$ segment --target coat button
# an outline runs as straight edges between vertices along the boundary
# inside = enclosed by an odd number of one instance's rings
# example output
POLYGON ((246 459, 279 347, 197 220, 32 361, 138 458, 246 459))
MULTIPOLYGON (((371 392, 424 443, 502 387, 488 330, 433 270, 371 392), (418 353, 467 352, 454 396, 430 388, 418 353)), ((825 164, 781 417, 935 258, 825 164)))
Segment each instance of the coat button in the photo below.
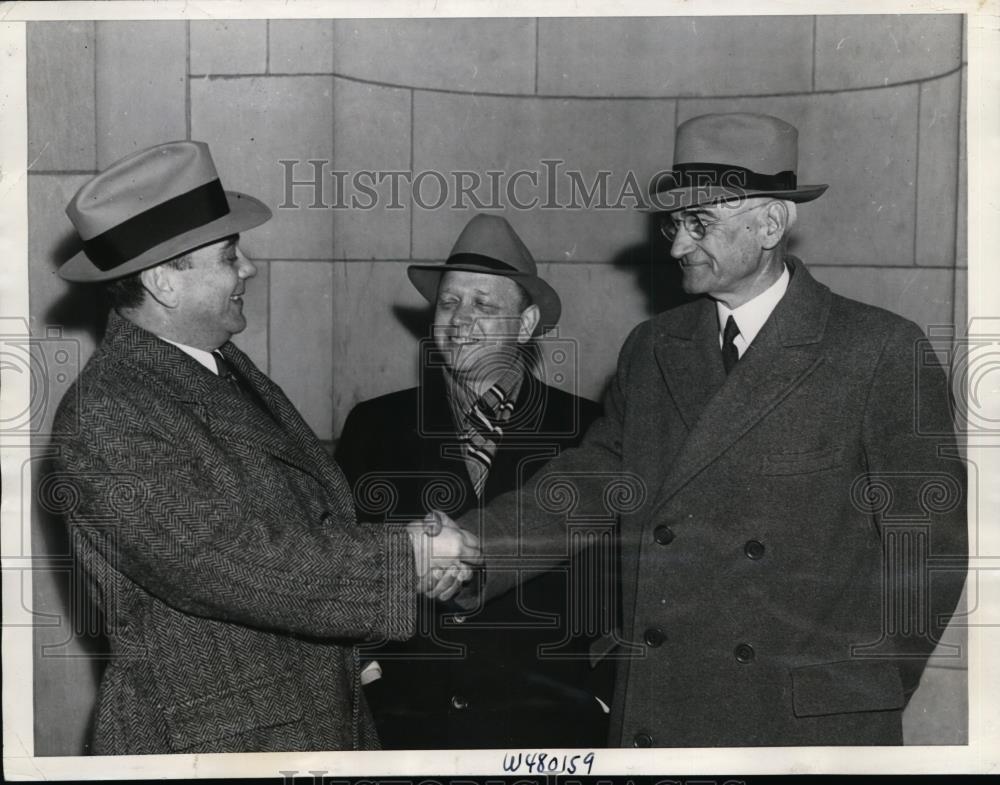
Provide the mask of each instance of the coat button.
POLYGON ((457 710, 464 710, 468 708, 468 702, 466 698, 458 694, 451 697, 451 705, 457 710))
POLYGON ((742 664, 747 664, 751 662, 755 659, 755 652, 753 648, 750 644, 743 643, 737 646, 734 651, 734 655, 737 661, 742 664))
POLYGON ((756 540, 749 540, 744 547, 744 552, 747 557, 752 560, 758 560, 764 557, 765 551, 765 546, 760 542, 756 540))
POLYGON ((666 636, 662 629, 658 628, 650 628, 644 631, 644 640, 647 645, 654 648, 661 646, 666 640, 666 636))
POLYGON ((633 746, 639 748, 647 748, 652 746, 653 738, 648 733, 636 733, 633 738, 633 746))
POLYGON ((655 542, 661 545, 668 545, 674 540, 675 535, 671 528, 664 525, 655 527, 653 534, 655 542))
POLYGON ((326 526, 324 525, 329 525, 332 521, 332 515, 329 510, 325 510, 320 517, 320 524, 326 526))

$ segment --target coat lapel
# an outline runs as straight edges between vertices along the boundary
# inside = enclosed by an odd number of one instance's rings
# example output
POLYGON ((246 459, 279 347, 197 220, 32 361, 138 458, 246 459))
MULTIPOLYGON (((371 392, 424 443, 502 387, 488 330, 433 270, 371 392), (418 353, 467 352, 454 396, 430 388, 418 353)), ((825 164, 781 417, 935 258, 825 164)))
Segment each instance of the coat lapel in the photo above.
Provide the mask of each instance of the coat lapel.
POLYGON ((414 434, 415 446, 421 457, 419 464, 422 470, 450 475, 460 483, 462 488, 462 497, 461 511, 464 512, 476 506, 475 490, 465 464, 447 396, 447 389, 443 370, 427 368, 425 372, 423 385, 419 390, 420 421, 414 434))
POLYGON ((271 417, 247 401, 224 380, 216 378, 225 389, 225 398, 220 397, 217 402, 225 405, 216 408, 216 414, 223 414, 217 421, 231 438, 246 441, 309 474, 322 483, 331 485, 343 491, 349 489, 346 480, 337 466, 320 444, 314 433, 277 385, 259 370, 246 355, 232 344, 228 343, 220 348, 223 355, 253 387, 267 406, 271 417))
POLYGON ((169 397, 199 409, 207 416, 212 430, 220 439, 230 444, 244 444, 256 447, 306 472, 322 482, 330 482, 332 471, 339 472, 296 411, 276 385, 259 372, 246 355, 228 342, 221 349, 223 354, 255 388, 275 416, 274 420, 245 399, 231 384, 205 368, 178 348, 158 338, 112 311, 109 317, 105 340, 113 354, 124 364, 147 379, 169 397))
POLYGON ((718 327, 714 303, 706 298, 695 307, 685 308, 676 320, 665 321, 660 324, 655 339, 655 357, 671 396, 687 428, 692 429, 707 404, 726 381, 718 340, 718 327))
MULTIPOLYGON (((486 501, 514 487, 519 479, 518 474, 521 463, 527 456, 523 447, 523 439, 545 433, 544 420, 547 410, 547 387, 529 371, 525 373, 515 404, 511 420, 504 427, 504 435, 493 458, 482 500, 486 501)), ((540 447, 534 446, 533 456, 537 455, 540 447)), ((553 448, 553 457, 557 452, 553 448)))
MULTIPOLYGON (((682 487, 721 455, 778 405, 823 362, 819 348, 825 329, 830 306, 830 289, 815 281, 797 259, 789 257, 792 278, 787 292, 749 348, 728 377, 723 373, 722 385, 715 388, 715 365, 721 370, 717 325, 713 325, 712 344, 708 345, 702 333, 708 321, 702 317, 697 338, 685 344, 681 356, 686 367, 697 365, 694 346, 700 347, 703 366, 714 366, 708 370, 695 368, 691 386, 708 385, 689 392, 675 390, 683 380, 668 380, 672 394, 683 401, 682 416, 691 428, 684 444, 666 476, 657 496, 657 506, 664 504, 682 487)), ((716 322, 714 304, 707 300, 709 311, 716 322)))

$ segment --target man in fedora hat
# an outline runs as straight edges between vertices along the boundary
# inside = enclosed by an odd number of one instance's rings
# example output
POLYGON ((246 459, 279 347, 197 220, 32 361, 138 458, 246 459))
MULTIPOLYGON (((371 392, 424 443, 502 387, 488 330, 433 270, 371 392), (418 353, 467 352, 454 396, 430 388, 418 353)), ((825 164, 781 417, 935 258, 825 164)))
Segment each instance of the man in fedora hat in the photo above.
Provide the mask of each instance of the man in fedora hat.
MULTIPOLYGON (((560 296, 538 274, 530 252, 504 217, 479 213, 464 227, 444 265, 411 265, 407 272, 412 283, 434 308, 433 339, 422 344, 421 385, 355 405, 345 424, 335 455, 352 485, 361 515, 386 521, 408 521, 437 506, 454 516, 473 509, 531 477, 551 456, 578 443, 585 429, 600 414, 597 404, 542 383, 530 370, 532 338, 557 325, 561 310, 560 296)), ((582 556, 563 573, 547 573, 474 613, 456 614, 454 607, 423 603, 417 636, 406 643, 381 647, 369 654, 377 659, 383 675, 366 687, 383 745, 390 748, 588 747, 605 744, 607 726, 606 701, 610 700, 611 664, 592 670, 587 658, 590 641, 581 611, 587 594, 594 596, 590 608, 599 607, 609 570, 586 568, 582 556)), ((591 548, 589 565, 599 562, 591 548)))
POLYGON ((110 657, 99 687, 91 751, 99 755, 376 748, 378 739, 361 693, 355 642, 412 635, 417 585, 447 597, 431 569, 461 578, 458 557, 475 561, 475 540, 450 528, 425 532, 419 524, 405 530, 358 526, 347 482, 288 399, 229 339, 244 329, 243 294, 257 269, 239 250, 238 235, 267 221, 271 210, 253 197, 223 190, 206 144, 184 140, 143 150, 117 162, 85 184, 66 208, 84 247, 58 271, 65 280, 104 285, 112 306, 103 340, 58 410, 54 433, 67 435, 58 442, 56 487, 73 502, 66 509, 73 547, 106 621, 110 657))
POLYGON ((504 495, 458 524, 482 534, 487 598, 509 590, 516 574, 495 568, 512 555, 549 554, 564 537, 565 518, 532 501, 549 473, 576 477, 577 516, 602 507, 602 485, 588 478, 618 472, 640 477, 646 501, 620 516, 624 639, 644 646, 644 655, 620 661, 612 706, 611 743, 627 747, 902 744, 901 714, 962 592, 966 552, 965 471, 952 434, 947 379, 916 325, 896 315, 834 294, 785 250, 798 205, 820 197, 827 186, 797 184, 797 130, 777 118, 748 113, 697 116, 678 127, 674 168, 652 195, 691 301, 637 326, 625 343, 605 403, 605 416, 590 429, 580 447, 553 460, 519 493, 504 495))

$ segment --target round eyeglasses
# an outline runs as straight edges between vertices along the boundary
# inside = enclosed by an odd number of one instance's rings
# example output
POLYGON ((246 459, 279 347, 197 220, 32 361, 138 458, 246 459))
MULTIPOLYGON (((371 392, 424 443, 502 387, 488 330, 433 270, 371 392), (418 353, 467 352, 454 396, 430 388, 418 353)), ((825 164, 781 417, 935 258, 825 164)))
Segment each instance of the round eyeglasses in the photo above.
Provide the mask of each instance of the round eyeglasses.
POLYGON ((728 219, 751 211, 766 205, 764 204, 757 204, 741 210, 730 212, 724 215, 713 217, 707 214, 691 211, 680 211, 676 213, 663 213, 660 220, 660 231, 672 244, 679 230, 682 226, 691 238, 696 241, 702 240, 711 226, 721 223, 728 219))

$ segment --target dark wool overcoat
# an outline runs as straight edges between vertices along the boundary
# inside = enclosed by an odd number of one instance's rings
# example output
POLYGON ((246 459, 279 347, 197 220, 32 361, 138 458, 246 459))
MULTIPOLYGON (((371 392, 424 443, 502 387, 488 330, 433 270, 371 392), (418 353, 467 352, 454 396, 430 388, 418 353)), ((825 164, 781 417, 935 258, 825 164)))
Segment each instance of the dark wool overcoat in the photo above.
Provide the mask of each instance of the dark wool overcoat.
MULTIPOLYGON (((901 713, 961 593, 967 550, 965 472, 954 442, 946 377, 917 326, 896 315, 835 295, 795 259, 790 259, 791 281, 785 296, 728 378, 723 369, 715 304, 705 297, 641 323, 625 342, 605 404, 605 416, 593 425, 579 448, 565 452, 545 467, 521 493, 502 496, 487 507, 483 526, 488 596, 509 590, 513 577, 502 568, 505 556, 519 551, 541 557, 559 552, 566 516, 543 503, 552 474, 576 477, 574 516, 607 507, 606 476, 619 474, 633 491, 619 494, 624 624, 618 652, 637 645, 619 662, 611 721, 611 744, 627 746, 858 745, 901 743, 901 713)), ((478 517, 466 516, 459 523, 476 530, 478 517)))
POLYGON ((62 434, 53 485, 62 489, 75 557, 105 618, 111 653, 99 687, 91 752, 98 754, 356 749, 377 748, 373 722, 359 690, 357 641, 405 638, 412 634, 416 610, 412 549, 405 532, 357 525, 347 481, 284 394, 233 345, 226 343, 221 351, 264 401, 268 413, 179 349, 111 313, 105 338, 60 406, 53 432, 62 434))
MULTIPOLYGON (((611 583, 615 555, 613 521, 579 529, 576 535, 591 544, 578 558, 558 571, 543 573, 503 597, 465 614, 443 603, 422 602, 417 635, 409 641, 367 652, 379 662, 384 676, 365 688, 385 748, 421 748, 583 747, 605 745, 608 717, 595 698, 610 702, 613 674, 611 660, 592 669, 588 649, 603 625, 610 627, 615 597, 611 583)), ((359 403, 347 419, 336 455, 355 492, 359 519, 378 523, 407 521, 437 507, 456 517, 479 506, 457 439, 442 370, 426 368, 421 386, 359 403)), ((597 404, 547 385, 529 374, 524 378, 510 421, 505 424, 483 493, 485 502, 522 484, 562 450, 576 444, 601 411, 597 404)))

